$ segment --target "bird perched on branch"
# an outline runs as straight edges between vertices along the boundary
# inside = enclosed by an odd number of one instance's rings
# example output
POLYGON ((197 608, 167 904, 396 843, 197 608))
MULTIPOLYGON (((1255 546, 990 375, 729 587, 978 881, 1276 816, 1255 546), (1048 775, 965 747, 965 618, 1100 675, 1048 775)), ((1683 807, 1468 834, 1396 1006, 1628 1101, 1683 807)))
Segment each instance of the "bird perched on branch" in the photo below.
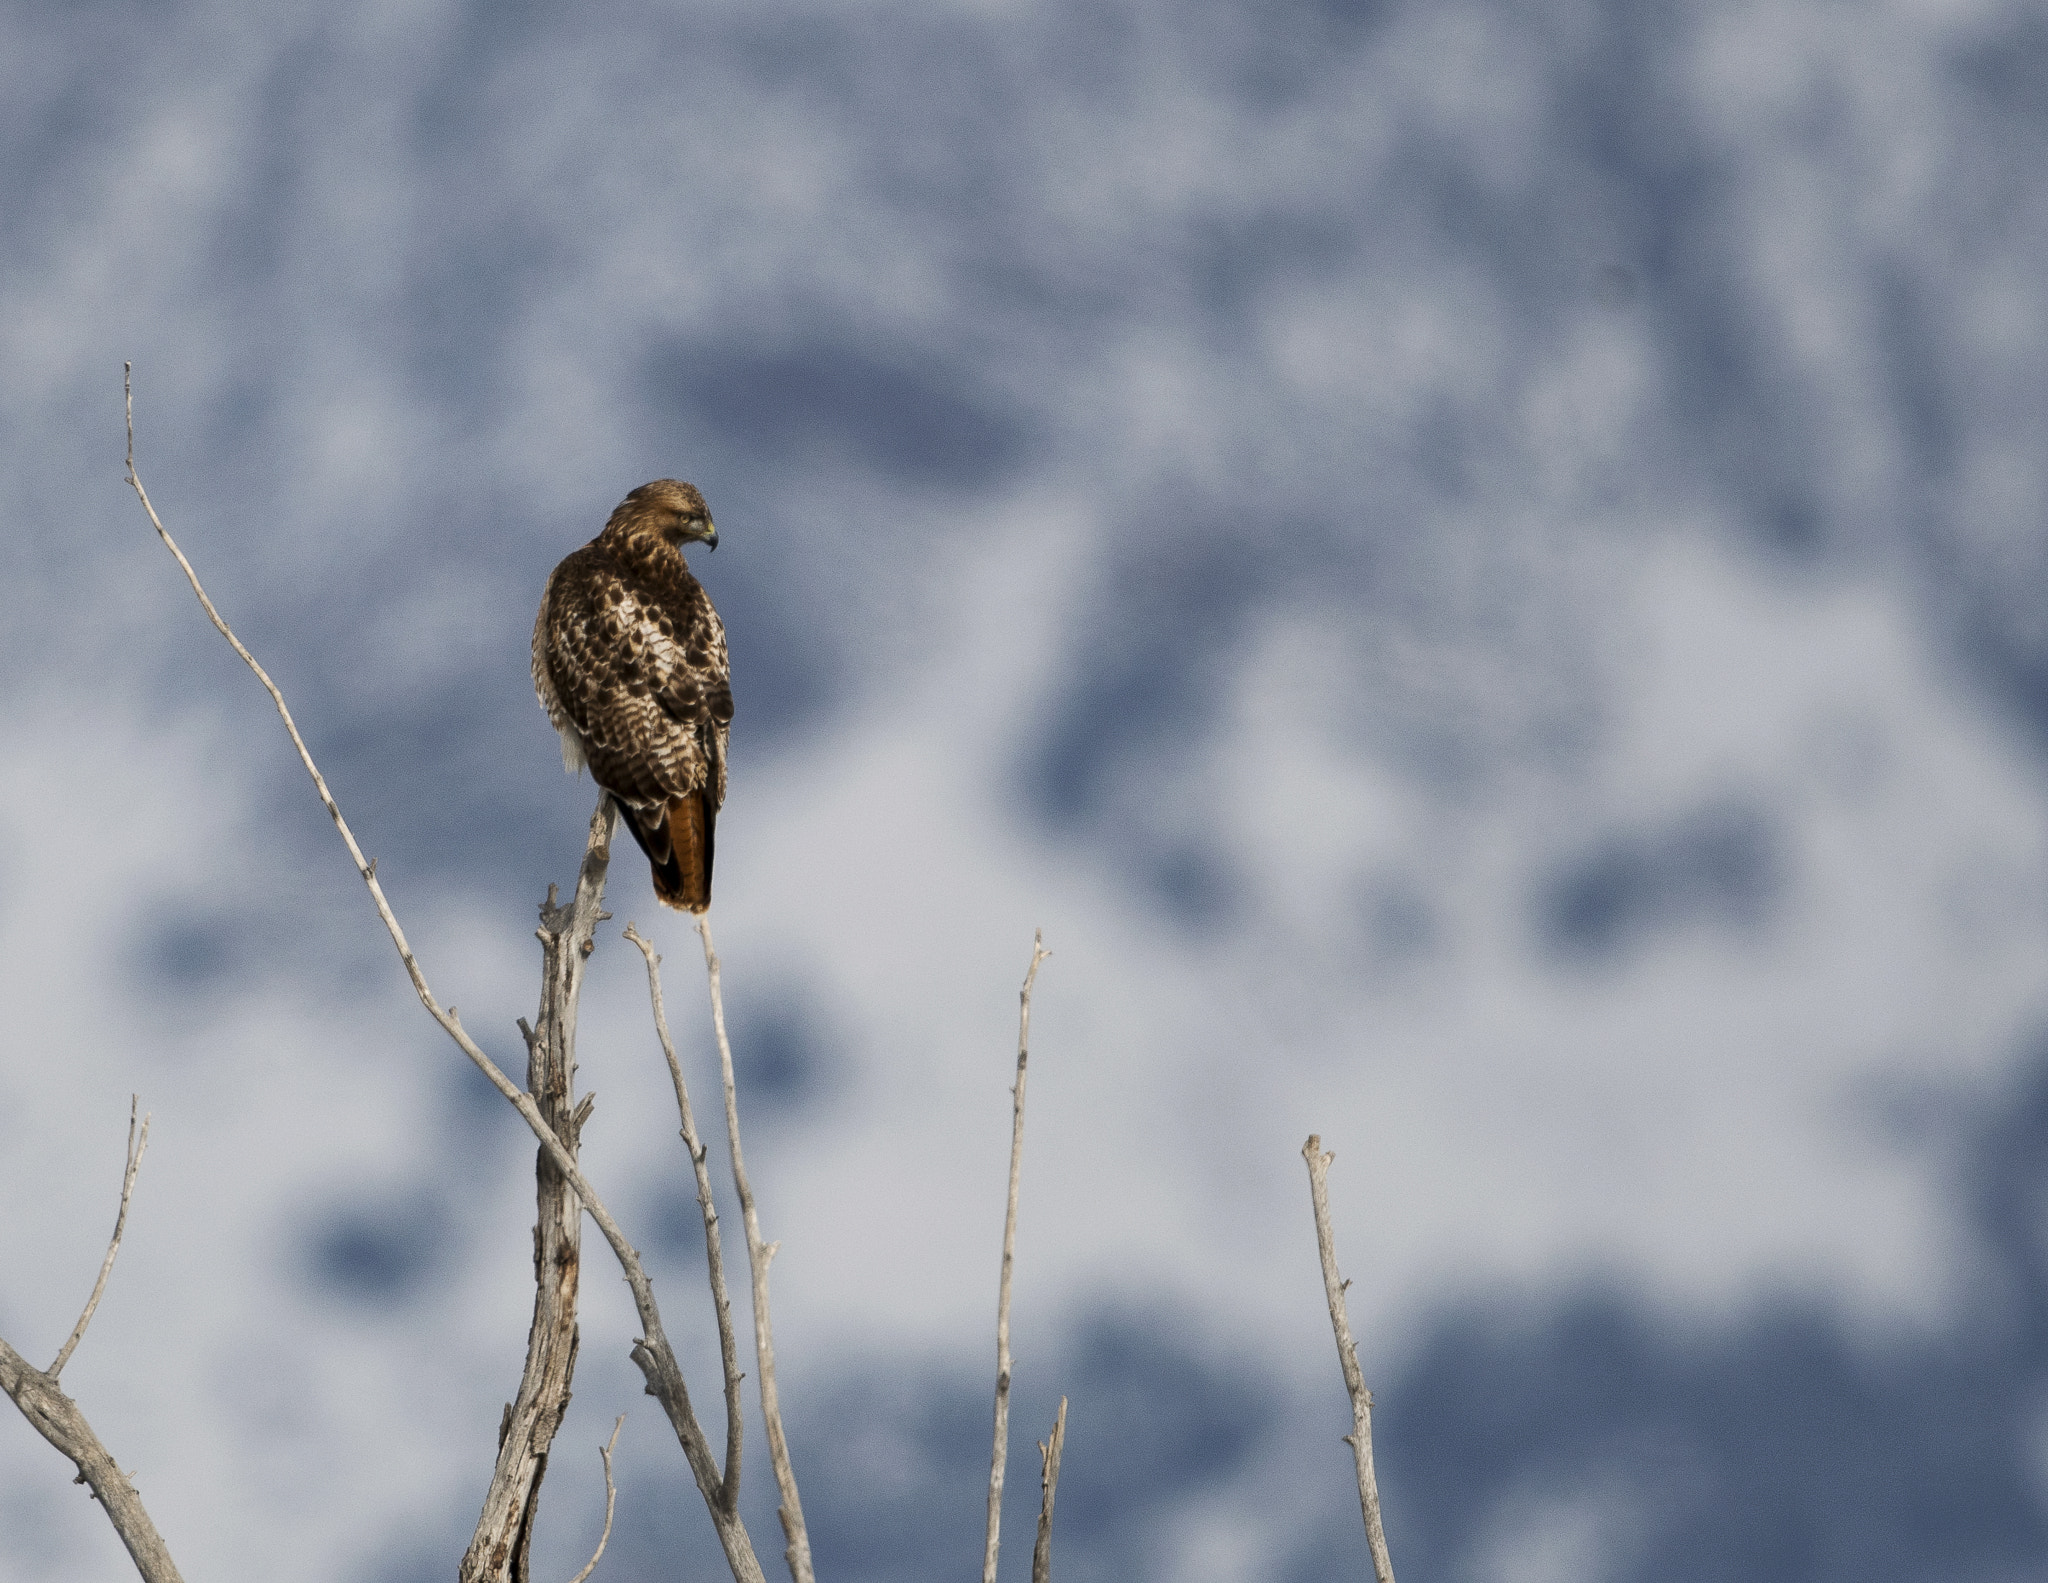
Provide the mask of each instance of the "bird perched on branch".
POLYGON ((696 540, 715 550, 718 535, 699 490, 686 482, 661 478, 631 491, 593 541, 563 559, 548 579, 534 631, 531 671, 540 701, 560 735, 566 771, 589 768, 593 778, 623 809, 624 823, 650 861, 656 897, 671 907, 700 914, 709 907, 716 818, 726 793, 726 747, 733 711, 724 628, 710 600, 684 563, 683 546, 696 540))

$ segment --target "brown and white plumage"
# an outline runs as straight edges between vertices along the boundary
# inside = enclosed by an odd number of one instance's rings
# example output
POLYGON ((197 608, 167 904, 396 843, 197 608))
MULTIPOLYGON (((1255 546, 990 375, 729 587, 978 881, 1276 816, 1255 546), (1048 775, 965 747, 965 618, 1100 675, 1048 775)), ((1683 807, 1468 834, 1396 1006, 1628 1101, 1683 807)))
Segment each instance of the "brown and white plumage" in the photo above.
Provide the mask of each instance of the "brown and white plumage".
POLYGON ((732 707, 725 633, 711 601, 685 565, 681 547, 694 539, 715 549, 718 537, 700 493, 688 483, 662 478, 631 491, 595 539, 563 560, 549 578, 534 631, 532 671, 539 699, 561 737, 565 769, 585 768, 624 810, 624 822, 650 860, 657 898, 674 908, 701 913, 709 906, 716 818, 726 792, 726 751, 732 707))

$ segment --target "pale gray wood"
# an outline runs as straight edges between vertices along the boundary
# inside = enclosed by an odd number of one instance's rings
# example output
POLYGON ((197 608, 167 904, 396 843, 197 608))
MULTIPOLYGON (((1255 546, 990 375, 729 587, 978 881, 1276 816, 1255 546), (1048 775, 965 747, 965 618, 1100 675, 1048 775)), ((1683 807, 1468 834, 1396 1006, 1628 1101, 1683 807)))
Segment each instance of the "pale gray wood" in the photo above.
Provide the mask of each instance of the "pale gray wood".
POLYGON ((705 916, 695 924, 703 943, 715 1035, 719 1052, 730 1158, 748 1246, 760 1397, 772 1469, 777 1481, 780 1500, 778 1515, 786 1538, 785 1559, 794 1583, 815 1583, 807 1530, 780 1412, 768 1287, 769 1268, 780 1243, 763 1244, 754 1196, 744 1166, 740 1137, 734 1071, 723 1011, 719 961, 705 916))
POLYGON ((1352 1406, 1353 1434, 1343 1437, 1353 1450, 1363 1517, 1377 1583, 1394 1583, 1394 1575, 1383 1529, 1373 1461, 1371 1437, 1372 1396, 1365 1384, 1349 1324, 1344 1293, 1349 1283, 1340 1276, 1335 1254, 1325 1179, 1335 1155, 1321 1152, 1319 1135, 1309 1135, 1302 1152, 1308 1167, 1320 1261, 1342 1373, 1352 1406))
POLYGON ((87 1484, 109 1518, 145 1583, 182 1583, 181 1576, 132 1483, 98 1439, 75 1402, 62 1391, 55 1378, 29 1365, 5 1340, 0 1340, 0 1385, 38 1432, 79 1468, 77 1482, 87 1484))
MULTIPOLYGON (((502 1420, 496 1461, 474 1535, 459 1567, 459 1583, 526 1583, 538 1500, 552 1441, 568 1408, 580 1338, 577 1320, 582 1208, 573 1190, 543 1149, 536 1159, 537 1218, 534 1233, 535 1302, 521 1382, 502 1420)), ((550 886, 537 933, 543 952, 542 993, 535 1027, 527 1029, 529 1093, 571 1157, 576 1156, 590 1100, 574 1101, 575 1034, 582 979, 601 911, 617 808, 602 792, 592 816, 575 892, 567 905, 558 905, 556 887, 550 886)))
POLYGON ((124 1173, 116 1224, 95 1285, 78 1321, 47 1372, 37 1370, 0 1338, 0 1386, 39 1433, 79 1467, 76 1482, 87 1485, 103 1508, 146 1583, 181 1583, 180 1575, 131 1481, 100 1442, 75 1402, 60 1389, 58 1376, 84 1336, 104 1292, 122 1240, 127 1214, 148 1138, 149 1117, 143 1117, 138 1135, 135 1096, 131 1096, 131 1113, 124 1173))
POLYGON ((612 1458, 625 1414, 619 1414, 609 1442, 600 1448, 605 1480, 607 1502, 603 1529, 592 1557, 570 1583, 586 1583, 601 1559, 612 1531, 616 1499, 612 1458))
POLYGON ((1003 1493, 1006 1470, 1011 1361, 1009 1329, 1014 1251, 1020 1188, 1021 1150, 1023 1139, 1031 998, 1040 964, 1051 954, 1042 947, 1042 933, 1035 931, 1033 953, 1020 993, 1020 1028, 1013 1100, 1013 1132, 1001 1262, 997 1327, 997 1365, 991 1470, 987 1503, 983 1583, 996 1583, 1003 1493))
POLYGON ((86 1331, 103 1295, 121 1245, 132 1194, 148 1141, 150 1117, 142 1117, 138 1136, 137 1115, 139 1096, 131 1094, 131 1111, 123 1181, 114 1229, 93 1289, 72 1331, 47 1371, 49 1379, 56 1380, 86 1331))
POLYGON ((1039 1442, 1042 1461, 1041 1486, 1041 1505, 1032 1564, 1032 1583, 1051 1583, 1050 1547, 1054 1508, 1066 1427, 1068 1400, 1063 1394, 1053 1430, 1048 1440, 1039 1442))
POLYGON ((623 936, 641 951, 646 965, 653 1018, 671 1077, 679 1112, 680 1134, 692 1163, 705 1232, 708 1275, 720 1343, 727 1424, 727 1454, 721 1489, 721 1500, 728 1510, 735 1508, 739 1492, 744 1423, 741 1395, 742 1380, 723 1258, 720 1225, 708 1169, 708 1148, 699 1138, 683 1072, 668 1027, 659 968, 662 958, 630 922, 623 936))

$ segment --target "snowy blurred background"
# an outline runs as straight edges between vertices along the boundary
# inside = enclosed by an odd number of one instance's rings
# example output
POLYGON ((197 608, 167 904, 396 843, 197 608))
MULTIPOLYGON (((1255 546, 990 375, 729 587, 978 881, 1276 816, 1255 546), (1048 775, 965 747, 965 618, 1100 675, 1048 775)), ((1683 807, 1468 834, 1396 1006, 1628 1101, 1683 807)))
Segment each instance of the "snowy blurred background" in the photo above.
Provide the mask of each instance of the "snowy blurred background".
MULTIPOLYGON (((2048 10, 2020 3, 959 0, 881 6, 430 3, 261 8, 208 0, 0 10, 0 884, 0 1335, 46 1362, 87 1294, 112 1215, 129 1092, 156 1116, 125 1253, 93 1332, 65 1375, 193 1578, 447 1579, 471 1528, 528 1324, 531 1139, 419 1010, 266 699, 205 622, 122 482, 121 361, 135 360, 139 469, 224 611, 280 682, 444 999, 509 1063, 538 981, 533 906, 574 868, 593 791, 565 777, 526 671, 542 579, 633 484, 672 473, 703 487, 724 545, 696 565, 729 623, 737 714, 715 910, 776 1291, 784 1397, 822 1579, 959 1579, 978 1563, 1017 982, 1044 927, 1020 1241, 1009 1577, 1026 1575, 1038 1436, 1073 1398, 1056 1556, 1065 1580, 1303 1580, 1366 1567, 1298 1149, 1322 1132, 1377 1420, 1389 1536, 1402 1575, 1474 1583, 2021 1579, 2048 1567, 2048 10)), ((541 1572, 572 1573, 602 1517, 597 1444, 622 1409, 620 1526, 600 1578, 712 1577, 719 1563, 681 1458, 631 1365, 624 1288, 593 1250, 576 1395, 540 1511, 541 1572)), ((655 1263, 672 1330, 716 1419, 698 1237, 635 953, 607 935, 585 994, 586 1164, 655 1263)), ((123 1578, 128 1563, 68 1468, 11 1410, 0 1416, 0 1578, 123 1578)), ((610 902, 666 950, 671 1013, 700 1085, 712 1071, 697 943, 632 860, 610 902)), ((780 1549, 758 1448, 746 1513, 765 1550, 780 1549)))

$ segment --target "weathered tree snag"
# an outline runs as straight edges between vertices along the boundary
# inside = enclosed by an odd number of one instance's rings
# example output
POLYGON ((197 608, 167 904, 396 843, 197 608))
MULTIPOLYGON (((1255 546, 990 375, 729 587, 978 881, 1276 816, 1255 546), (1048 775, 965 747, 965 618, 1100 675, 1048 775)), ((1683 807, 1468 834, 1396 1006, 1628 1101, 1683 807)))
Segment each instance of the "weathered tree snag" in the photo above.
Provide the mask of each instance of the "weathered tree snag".
MULTIPOLYGON (((533 1523, 551 1444, 569 1404, 579 1340, 577 1318, 582 1202, 544 1148, 536 1160, 538 1213, 534 1234, 535 1304, 521 1384, 502 1421, 496 1463, 473 1539, 458 1570, 461 1583, 527 1583, 533 1523)), ((581 983, 597 924, 608 916, 601 908, 616 810, 609 796, 599 793, 574 896, 562 906, 552 885, 540 912, 544 978, 536 1027, 520 1024, 528 1049, 528 1092, 565 1151, 574 1159, 592 1100, 574 1101, 575 1033, 581 983)))

